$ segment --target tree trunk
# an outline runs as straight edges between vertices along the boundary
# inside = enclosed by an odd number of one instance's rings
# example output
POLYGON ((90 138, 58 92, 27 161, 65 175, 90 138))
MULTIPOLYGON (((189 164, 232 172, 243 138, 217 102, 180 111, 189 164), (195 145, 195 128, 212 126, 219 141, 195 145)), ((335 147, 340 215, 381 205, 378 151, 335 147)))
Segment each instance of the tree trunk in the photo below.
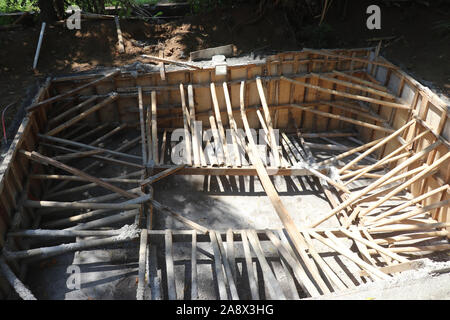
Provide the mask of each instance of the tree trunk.
POLYGON ((40 9, 40 16, 42 21, 45 22, 50 23, 54 23, 57 19, 57 17, 55 9, 52 1, 44 0, 38 0, 38 5, 40 9))
POLYGON ((65 9, 64 0, 54 0, 54 7, 55 7, 58 18, 60 20, 64 19, 65 9))

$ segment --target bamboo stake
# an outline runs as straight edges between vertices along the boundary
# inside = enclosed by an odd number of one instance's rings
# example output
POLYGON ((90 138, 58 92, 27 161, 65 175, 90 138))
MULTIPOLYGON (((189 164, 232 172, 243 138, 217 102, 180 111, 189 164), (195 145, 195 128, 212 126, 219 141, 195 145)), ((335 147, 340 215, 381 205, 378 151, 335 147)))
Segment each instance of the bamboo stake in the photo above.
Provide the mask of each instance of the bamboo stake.
POLYGON ((187 165, 183 164, 181 165, 169 168, 161 172, 146 179, 141 182, 141 186, 145 186, 149 184, 151 184, 160 180, 172 174, 173 174, 182 169, 187 165))
POLYGON ((215 153, 217 156, 218 165, 220 166, 224 164, 224 158, 223 145, 221 141, 214 116, 211 110, 209 113, 209 120, 211 129, 214 139, 214 147, 215 153))
POLYGON ((198 133, 198 126, 195 117, 195 107, 193 91, 192 85, 188 85, 188 98, 190 114, 190 121, 192 137, 192 144, 194 160, 194 164, 196 167, 200 167, 200 155, 201 141, 199 141, 198 133))

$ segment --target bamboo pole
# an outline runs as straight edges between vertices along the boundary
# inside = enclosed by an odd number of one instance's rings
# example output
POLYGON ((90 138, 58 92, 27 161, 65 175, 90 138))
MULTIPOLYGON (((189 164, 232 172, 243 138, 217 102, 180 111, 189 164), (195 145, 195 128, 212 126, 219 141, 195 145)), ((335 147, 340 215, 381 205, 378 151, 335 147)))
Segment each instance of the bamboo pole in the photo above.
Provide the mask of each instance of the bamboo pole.
POLYGON ((189 131, 190 125, 190 121, 189 112, 187 108, 185 99, 184 88, 182 83, 180 83, 179 87, 180 91, 182 110, 183 115, 184 135, 184 140, 186 148, 186 157, 187 165, 192 166, 192 156, 191 139, 191 135, 189 131))
MULTIPOLYGON (((20 297, 24 300, 37 300, 32 293, 13 272, 6 262, 3 256, 0 256, 0 269, 8 282, 14 289, 20 297)), ((45 26, 45 21, 44 24, 45 26)))
POLYGON ((376 188, 399 172, 425 155, 440 145, 442 142, 438 141, 417 153, 413 156, 399 165, 381 178, 378 179, 374 182, 359 192, 353 193, 348 199, 341 203, 338 207, 334 209, 328 214, 315 223, 313 223, 311 227, 315 227, 350 205, 360 198, 376 188))
POLYGON ((339 170, 339 174, 350 168, 355 164, 365 157, 392 140, 399 135, 406 129, 408 128, 415 123, 415 120, 413 119, 398 129, 394 132, 384 138, 376 144, 354 159, 347 164, 339 170))
POLYGON ((316 267, 310 259, 306 252, 307 245, 304 239, 298 230, 293 220, 281 201, 275 188, 272 183, 260 158, 253 138, 246 114, 244 100, 244 94, 245 82, 242 80, 240 88, 240 101, 241 115, 249 144, 249 156, 256 169, 261 182, 279 217, 286 229, 297 251, 301 257, 312 276, 323 292, 327 292, 329 290, 319 273, 316 267))

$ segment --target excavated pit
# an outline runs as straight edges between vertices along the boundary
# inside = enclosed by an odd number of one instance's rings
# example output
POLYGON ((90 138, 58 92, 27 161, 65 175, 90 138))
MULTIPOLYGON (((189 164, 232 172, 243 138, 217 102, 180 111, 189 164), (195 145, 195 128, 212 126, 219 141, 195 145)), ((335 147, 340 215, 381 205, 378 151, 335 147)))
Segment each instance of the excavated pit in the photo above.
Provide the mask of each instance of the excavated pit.
MULTIPOLYGON (((0 230, 4 267, 9 268, 37 299, 295 299, 340 296, 371 284, 383 283, 425 265, 425 258, 440 262, 436 268, 443 268, 448 260, 448 183, 449 179, 447 106, 434 94, 370 49, 288 52, 253 61, 245 58, 228 59, 227 75, 218 75, 211 64, 197 63, 197 69, 166 67, 165 74, 156 67, 143 66, 49 79, 34 99, 2 164, 0 180, 0 230), (257 134, 250 139, 246 132, 253 128, 257 134), (189 132, 189 144, 179 137, 189 132)), ((16 286, 11 291, 11 278, 0 276, 1 298, 29 297, 16 286)))

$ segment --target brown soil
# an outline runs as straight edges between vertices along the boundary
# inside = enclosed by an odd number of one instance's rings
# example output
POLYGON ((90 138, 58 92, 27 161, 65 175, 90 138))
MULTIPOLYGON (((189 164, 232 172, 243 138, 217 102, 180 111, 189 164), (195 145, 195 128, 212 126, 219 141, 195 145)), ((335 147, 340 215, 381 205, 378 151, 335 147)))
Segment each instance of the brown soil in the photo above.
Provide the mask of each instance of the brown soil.
POLYGON ((187 16, 181 20, 160 24, 154 24, 134 20, 120 21, 125 42, 126 54, 117 53, 117 36, 113 20, 83 21, 81 30, 69 30, 61 25, 48 27, 45 34, 38 65, 38 70, 35 74, 31 67, 40 30, 39 26, 25 28, 21 30, 0 32, 0 88, 0 110, 13 101, 19 101, 14 108, 9 109, 6 117, 7 127, 26 93, 26 88, 48 76, 88 70, 100 66, 118 66, 135 62, 141 54, 157 54, 163 49, 165 57, 176 59, 187 59, 189 52, 204 48, 233 43, 241 54, 257 51, 264 53, 287 50, 300 50, 304 47, 327 48, 376 46, 377 42, 367 42, 368 38, 393 36, 397 39, 386 42, 381 54, 418 78, 430 82, 436 87, 448 92, 450 80, 449 68, 450 44, 449 38, 439 34, 432 28, 435 22, 449 18, 449 7, 427 7, 419 4, 405 5, 399 7, 382 7, 382 30, 368 30, 365 23, 367 16, 364 9, 373 1, 352 1, 344 18, 339 7, 332 7, 325 21, 326 25, 317 29, 318 19, 308 23, 304 20, 301 27, 293 19, 297 13, 280 10, 269 10, 261 17, 255 17, 256 11, 251 5, 224 9, 197 16, 187 16), (255 21, 249 25, 245 23, 249 21, 255 21))

